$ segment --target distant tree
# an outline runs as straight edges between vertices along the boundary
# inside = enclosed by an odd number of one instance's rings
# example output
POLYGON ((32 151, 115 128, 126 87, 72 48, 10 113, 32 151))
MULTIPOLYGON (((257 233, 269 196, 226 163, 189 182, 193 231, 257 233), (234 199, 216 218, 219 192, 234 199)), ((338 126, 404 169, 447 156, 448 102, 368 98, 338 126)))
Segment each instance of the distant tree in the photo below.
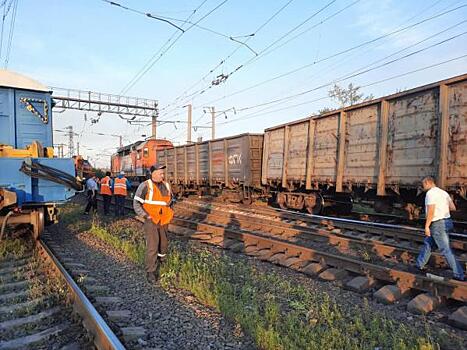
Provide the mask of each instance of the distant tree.
POLYGON ((318 113, 319 115, 327 113, 333 111, 334 109, 328 107, 324 107, 324 108, 318 110, 318 113))
POLYGON ((365 97, 363 93, 360 92, 361 87, 352 85, 354 84, 350 82, 347 88, 334 84, 333 88, 328 91, 328 95, 339 103, 340 107, 352 105, 362 102, 370 100, 375 97, 371 94, 365 97))

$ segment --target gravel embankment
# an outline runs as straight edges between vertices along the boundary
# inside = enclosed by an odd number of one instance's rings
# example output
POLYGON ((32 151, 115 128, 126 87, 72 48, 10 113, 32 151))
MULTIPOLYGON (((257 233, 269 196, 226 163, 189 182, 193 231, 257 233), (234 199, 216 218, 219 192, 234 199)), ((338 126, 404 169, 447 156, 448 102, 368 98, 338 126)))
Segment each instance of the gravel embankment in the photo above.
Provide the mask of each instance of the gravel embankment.
POLYGON ((127 323, 134 325, 144 327, 146 331, 146 336, 138 342, 137 348, 174 349, 250 349, 254 348, 251 341, 243 335, 238 326, 225 320, 220 314, 198 303, 193 296, 183 291, 175 290, 168 292, 160 287, 149 284, 146 280, 144 269, 130 262, 123 254, 89 233, 83 233, 73 234, 58 226, 54 230, 54 240, 64 247, 66 252, 86 267, 90 274, 111 291, 111 295, 122 299, 123 308, 130 310, 133 318, 127 323))

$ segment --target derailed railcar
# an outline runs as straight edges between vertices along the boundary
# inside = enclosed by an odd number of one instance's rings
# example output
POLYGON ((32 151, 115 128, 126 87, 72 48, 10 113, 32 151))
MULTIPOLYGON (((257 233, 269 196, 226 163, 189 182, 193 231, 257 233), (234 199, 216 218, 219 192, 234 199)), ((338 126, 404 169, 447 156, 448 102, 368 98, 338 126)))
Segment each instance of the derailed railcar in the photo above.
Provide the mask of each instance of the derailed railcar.
POLYGON ((372 201, 378 211, 389 210, 396 202, 405 208, 411 217, 417 214, 423 201, 420 179, 427 175, 437 177, 438 185, 450 192, 460 208, 465 208, 467 183, 467 74, 457 77, 338 110, 266 129, 264 139, 262 173, 262 184, 270 191, 276 194, 276 201, 283 208, 305 209, 316 214, 327 205, 333 204, 349 210, 354 200, 372 201))
POLYGON ((263 134, 243 134, 235 136, 181 146, 157 152, 158 161, 166 165, 165 175, 167 180, 171 183, 174 192, 181 196, 188 193, 219 193, 233 201, 242 201, 248 204, 257 194, 261 193, 261 163, 263 139, 263 134))

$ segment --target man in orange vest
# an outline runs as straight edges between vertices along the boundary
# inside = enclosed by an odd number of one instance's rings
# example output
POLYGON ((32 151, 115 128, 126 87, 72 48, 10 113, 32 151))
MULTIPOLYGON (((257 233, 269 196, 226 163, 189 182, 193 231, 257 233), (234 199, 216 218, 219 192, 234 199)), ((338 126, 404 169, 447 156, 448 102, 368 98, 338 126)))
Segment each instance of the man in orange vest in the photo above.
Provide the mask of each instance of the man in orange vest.
POLYGON ((104 214, 107 215, 109 214, 110 202, 111 204, 112 190, 111 190, 113 183, 113 181, 110 176, 111 174, 110 172, 106 172, 105 177, 101 179, 100 188, 100 193, 103 199, 104 210, 104 214))
POLYGON ((168 246, 167 233, 169 224, 173 217, 173 211, 172 207, 175 202, 169 184, 164 181, 164 165, 156 164, 150 168, 150 179, 140 184, 134 196, 133 205, 136 214, 146 220, 143 227, 146 239, 146 256, 145 261, 147 277, 150 282, 154 283, 158 280, 160 267, 164 260, 167 253, 168 246))
POLYGON ((130 189, 131 185, 128 179, 126 179, 124 175, 124 171, 121 171, 118 176, 113 182, 112 188, 115 199, 115 217, 124 216, 124 211, 125 199, 127 195, 128 189, 130 189))

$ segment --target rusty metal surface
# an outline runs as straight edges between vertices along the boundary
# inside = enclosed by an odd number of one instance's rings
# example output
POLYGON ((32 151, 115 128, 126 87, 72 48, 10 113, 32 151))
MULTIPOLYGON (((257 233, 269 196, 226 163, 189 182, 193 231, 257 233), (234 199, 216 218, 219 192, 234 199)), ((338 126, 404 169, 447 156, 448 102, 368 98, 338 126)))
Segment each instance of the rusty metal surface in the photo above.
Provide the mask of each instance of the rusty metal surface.
POLYGON ((184 151, 184 147, 177 147, 175 148, 177 163, 176 161, 177 173, 177 182, 183 183, 185 179, 185 170, 184 151))
POLYGON ((307 189, 312 189, 315 183, 336 185, 336 179, 341 190, 351 190, 353 185, 363 185, 369 189, 376 189, 379 180, 378 194, 385 195, 388 188, 397 194, 402 187, 417 189, 420 179, 427 175, 439 175, 440 155, 447 153, 446 188, 456 192, 465 197, 467 182, 467 74, 384 97, 313 117, 314 129, 309 133, 310 118, 302 119, 270 128, 265 131, 265 141, 266 158, 262 165, 263 184, 269 183, 288 186, 291 182, 303 187, 306 179, 307 189), (448 114, 448 142, 440 143, 440 126, 441 114, 448 114), (339 115, 342 111, 346 113, 343 151, 339 155, 339 115), (445 113, 440 111, 440 86, 447 86, 447 95, 448 106, 445 113), (382 136, 381 107, 384 102, 387 107, 388 122, 387 133, 382 136), (387 139, 384 143, 384 159, 380 159, 381 141, 387 139), (342 160, 339 176, 337 180, 338 158, 342 160), (288 143, 284 144, 286 126, 288 131, 287 137, 288 143), (447 149, 440 149, 440 145, 447 145, 447 149), (286 163, 284 170, 284 158, 286 163))
POLYGON ((207 142, 203 142, 205 143, 200 143, 198 147, 198 161, 200 176, 200 180, 203 181, 208 181, 209 177, 209 146, 207 142))
POLYGON ((373 183, 377 183, 378 169, 377 167, 378 163, 378 105, 371 105, 365 107, 347 112, 347 118, 345 156, 344 174, 343 179, 344 184, 349 181, 353 183, 364 183, 368 182, 373 183))
POLYGON ((437 148, 437 130, 439 126, 438 119, 438 91, 434 89, 412 95, 404 96, 400 98, 389 102, 389 124, 387 154, 387 165, 386 180, 387 184, 392 184, 417 186, 422 178, 427 175, 436 175, 437 170, 436 166, 437 148))
POLYGON ((307 139, 309 123, 305 122, 290 127, 289 142, 287 161, 287 180, 296 180, 303 181, 305 180, 306 166, 306 160, 308 141, 307 139))
POLYGON ((188 145, 186 146, 187 158, 187 172, 188 182, 190 183, 195 181, 196 179, 196 151, 195 146, 193 143, 192 145, 188 145))
POLYGON ((449 131, 448 162, 447 181, 446 186, 448 187, 467 186, 467 181, 466 177, 467 169, 467 82, 463 81, 458 83, 448 86, 449 116, 449 131))

